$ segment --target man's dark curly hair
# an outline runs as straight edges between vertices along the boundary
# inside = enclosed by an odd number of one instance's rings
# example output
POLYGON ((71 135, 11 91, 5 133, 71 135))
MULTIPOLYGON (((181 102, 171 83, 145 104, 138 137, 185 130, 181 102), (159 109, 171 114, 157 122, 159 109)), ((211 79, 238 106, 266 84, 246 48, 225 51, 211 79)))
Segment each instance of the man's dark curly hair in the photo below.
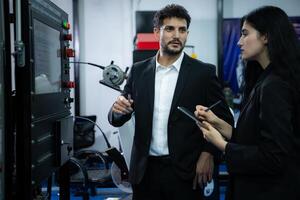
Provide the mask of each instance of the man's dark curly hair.
POLYGON ((165 7, 155 13, 157 14, 154 15, 153 24, 155 28, 157 28, 161 27, 163 24, 163 20, 167 18, 170 18, 175 17, 185 19, 187 23, 187 27, 188 29, 191 21, 191 18, 187 11, 183 6, 175 4, 171 4, 166 6, 165 7))

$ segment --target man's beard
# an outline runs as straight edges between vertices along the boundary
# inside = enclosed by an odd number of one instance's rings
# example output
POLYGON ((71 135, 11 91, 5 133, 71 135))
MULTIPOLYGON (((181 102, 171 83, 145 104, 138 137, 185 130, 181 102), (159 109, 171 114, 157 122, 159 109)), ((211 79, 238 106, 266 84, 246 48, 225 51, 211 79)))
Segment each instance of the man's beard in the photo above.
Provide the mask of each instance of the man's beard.
POLYGON ((181 53, 184 48, 184 44, 181 44, 183 43, 177 40, 176 41, 177 42, 180 43, 181 48, 177 50, 178 49, 173 49, 169 48, 169 46, 167 45, 174 43, 172 42, 176 42, 175 41, 171 41, 167 43, 169 44, 166 44, 162 45, 162 50, 165 54, 175 56, 173 55, 177 55, 181 53))

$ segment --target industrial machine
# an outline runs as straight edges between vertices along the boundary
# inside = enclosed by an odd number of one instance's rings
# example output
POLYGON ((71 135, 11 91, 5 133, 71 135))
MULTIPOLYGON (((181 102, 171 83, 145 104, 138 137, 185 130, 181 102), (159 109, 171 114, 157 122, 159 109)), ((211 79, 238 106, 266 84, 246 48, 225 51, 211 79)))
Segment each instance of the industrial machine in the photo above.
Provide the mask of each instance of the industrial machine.
POLYGON ((73 100, 70 96, 70 90, 74 87, 74 83, 70 81, 69 58, 74 56, 74 52, 70 47, 69 43, 72 39, 72 35, 69 33, 70 25, 68 21, 68 16, 65 12, 50 1, 46 0, 18 0, 15 6, 15 30, 16 36, 15 47, 16 69, 15 67, 16 95, 16 109, 18 112, 16 119, 16 199, 28 200, 33 199, 34 192, 41 182, 51 176, 53 172, 66 163, 73 154, 73 118, 70 111, 73 100))
POLYGON ((0 0, 0 200, 8 199, 12 199, 12 195, 13 187, 12 182, 14 155, 14 146, 13 123, 12 117, 13 115, 12 99, 11 78, 10 45, 9 22, 9 16, 8 1, 0 0))
POLYGON ((3 5, 3 1, 1 0, 0 3, 0 200, 4 199, 5 191, 4 187, 5 183, 4 172, 4 167, 5 159, 4 152, 5 147, 4 138, 5 131, 4 126, 4 94, 3 90, 4 86, 4 78, 3 74, 4 66, 4 26, 3 5))

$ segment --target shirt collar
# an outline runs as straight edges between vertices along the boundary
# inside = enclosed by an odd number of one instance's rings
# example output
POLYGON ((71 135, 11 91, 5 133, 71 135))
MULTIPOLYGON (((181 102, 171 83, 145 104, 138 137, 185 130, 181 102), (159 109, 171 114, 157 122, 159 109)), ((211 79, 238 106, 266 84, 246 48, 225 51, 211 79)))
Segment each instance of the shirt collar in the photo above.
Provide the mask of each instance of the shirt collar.
MULTIPOLYGON (((184 55, 184 53, 182 50, 181 54, 175 62, 168 66, 166 67, 170 67, 172 66, 179 72, 183 59, 184 55)), ((158 67, 162 67, 162 65, 158 62, 159 50, 156 55, 156 71, 160 68, 158 67)))

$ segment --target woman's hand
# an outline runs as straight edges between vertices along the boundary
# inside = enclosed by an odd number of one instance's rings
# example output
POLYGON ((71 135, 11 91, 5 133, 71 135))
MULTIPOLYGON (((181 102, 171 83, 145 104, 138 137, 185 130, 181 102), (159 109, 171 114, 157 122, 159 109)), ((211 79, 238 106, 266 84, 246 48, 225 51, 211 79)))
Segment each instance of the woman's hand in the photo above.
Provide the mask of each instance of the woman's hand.
POLYGON ((203 134, 203 136, 207 141, 212 143, 213 144, 222 151, 224 152, 227 143, 219 131, 216 129, 209 123, 205 121, 204 120, 201 124, 197 124, 198 126, 201 130, 203 134))
POLYGON ((202 121, 206 121, 215 126, 218 121, 218 118, 211 110, 205 111, 207 108, 207 107, 201 105, 197 105, 196 108, 195 113, 194 111, 195 116, 201 120, 202 121))
POLYGON ((194 113, 195 116, 202 121, 206 121, 207 122, 216 129, 218 129, 215 131, 217 131, 222 134, 222 135, 228 139, 230 139, 232 135, 232 126, 217 116, 210 110, 206 111, 207 107, 201 105, 197 105, 195 110, 194 113))

